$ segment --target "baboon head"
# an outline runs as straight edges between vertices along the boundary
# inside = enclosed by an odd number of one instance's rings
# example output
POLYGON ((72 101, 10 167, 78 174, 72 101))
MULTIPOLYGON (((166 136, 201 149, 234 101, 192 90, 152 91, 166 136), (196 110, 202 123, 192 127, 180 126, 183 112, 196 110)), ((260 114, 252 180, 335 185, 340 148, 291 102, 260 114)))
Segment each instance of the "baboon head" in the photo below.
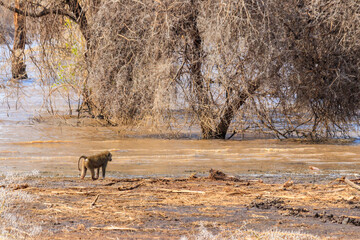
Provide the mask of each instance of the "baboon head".
POLYGON ((112 155, 109 151, 107 157, 108 157, 108 161, 112 161, 112 155))

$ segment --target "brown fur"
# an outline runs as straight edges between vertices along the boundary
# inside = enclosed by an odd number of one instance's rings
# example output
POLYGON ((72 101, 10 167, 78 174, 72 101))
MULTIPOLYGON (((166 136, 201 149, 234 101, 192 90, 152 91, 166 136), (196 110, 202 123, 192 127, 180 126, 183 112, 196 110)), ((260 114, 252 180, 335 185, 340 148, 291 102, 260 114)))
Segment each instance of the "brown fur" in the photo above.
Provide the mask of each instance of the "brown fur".
POLYGON ((81 179, 84 179, 87 169, 89 169, 90 170, 92 179, 95 180, 99 178, 99 175, 100 167, 102 168, 102 172, 103 178, 104 180, 105 176, 106 168, 108 161, 112 161, 112 154, 108 151, 106 151, 92 156, 86 157, 88 156, 81 156, 78 161, 78 168, 80 172, 81 170, 81 179), (80 159, 84 159, 81 164, 81 169, 80 166, 80 159), (95 176, 95 168, 97 168, 97 172, 95 176))

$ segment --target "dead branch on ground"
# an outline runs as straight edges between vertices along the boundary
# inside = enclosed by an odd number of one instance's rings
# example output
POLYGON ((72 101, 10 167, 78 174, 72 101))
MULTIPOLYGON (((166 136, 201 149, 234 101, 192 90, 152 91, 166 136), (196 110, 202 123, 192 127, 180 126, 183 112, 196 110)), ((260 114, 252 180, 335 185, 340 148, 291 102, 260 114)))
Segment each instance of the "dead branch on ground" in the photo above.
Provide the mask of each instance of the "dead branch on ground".
POLYGON ((97 195, 94 200, 90 205, 90 209, 91 208, 94 206, 95 206, 96 203, 100 195, 101 194, 97 194, 97 195))

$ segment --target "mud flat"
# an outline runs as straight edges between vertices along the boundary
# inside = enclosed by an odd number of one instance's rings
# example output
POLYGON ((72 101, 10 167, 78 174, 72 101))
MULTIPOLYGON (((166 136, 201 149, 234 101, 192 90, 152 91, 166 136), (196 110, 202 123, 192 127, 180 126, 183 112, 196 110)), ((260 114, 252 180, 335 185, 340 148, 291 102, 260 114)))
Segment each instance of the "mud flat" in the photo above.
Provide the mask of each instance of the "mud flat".
POLYGON ((260 179, 236 179, 232 178, 218 179, 193 175, 188 178, 153 178, 109 179, 93 181, 88 178, 84 180, 77 178, 48 178, 36 176, 21 177, 15 181, 9 181, 9 177, 1 179, 2 203, 1 212, 2 236, 7 238, 26 239, 196 239, 224 239, 232 237, 243 240, 245 235, 251 239, 266 239, 264 233, 275 232, 286 235, 282 239, 360 239, 360 191, 341 181, 328 181, 314 184, 310 183, 298 183, 290 180, 284 183, 272 184, 260 179), (9 223, 13 217, 17 219, 15 223, 9 223))

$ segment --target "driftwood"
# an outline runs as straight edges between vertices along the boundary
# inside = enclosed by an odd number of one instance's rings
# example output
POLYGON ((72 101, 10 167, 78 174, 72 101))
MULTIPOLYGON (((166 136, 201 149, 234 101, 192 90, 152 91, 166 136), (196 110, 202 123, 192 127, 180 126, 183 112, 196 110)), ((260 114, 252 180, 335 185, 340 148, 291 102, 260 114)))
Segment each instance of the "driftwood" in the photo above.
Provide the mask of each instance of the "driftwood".
POLYGON ((342 178, 338 178, 331 182, 330 184, 331 184, 337 181, 340 182, 345 182, 345 183, 353 188, 355 188, 355 189, 360 191, 360 185, 355 184, 354 181, 358 181, 358 179, 350 180, 345 177, 340 177, 342 178))
POLYGON ((195 191, 183 189, 179 190, 167 189, 158 189, 156 190, 161 191, 175 193, 194 193, 201 194, 205 194, 205 192, 203 191, 195 191))
POLYGON ((136 178, 132 179, 117 179, 105 184, 102 185, 105 186, 111 186, 115 184, 124 182, 128 183, 135 182, 142 182, 142 184, 146 182, 147 183, 167 182, 181 182, 186 181, 189 179, 187 178, 151 178, 145 179, 147 178, 136 178))
POLYGON ((344 181, 345 183, 359 191, 360 191, 360 186, 354 183, 350 180, 344 177, 344 181))
POLYGON ((90 227, 89 230, 108 230, 115 231, 113 230, 122 231, 136 231, 139 229, 127 227, 121 227, 111 226, 107 226, 105 227, 90 227))
POLYGON ((320 171, 320 169, 316 167, 312 166, 309 166, 309 169, 313 171, 320 171))
POLYGON ((283 189, 290 187, 294 185, 294 183, 291 178, 288 180, 288 181, 283 184, 282 188, 285 188, 283 189))
POLYGON ((117 183, 124 182, 137 182, 145 180, 141 178, 136 178, 132 179, 126 178, 128 179, 114 179, 110 182, 103 185, 104 186, 111 186, 117 183))
POLYGON ((232 181, 239 182, 243 180, 240 180, 240 179, 233 176, 229 176, 222 172, 218 170, 210 169, 209 174, 209 179, 215 180, 232 181))
POLYGON ((25 183, 26 184, 21 184, 7 185, 9 186, 4 185, 0 185, 0 188, 7 188, 7 187, 13 190, 15 190, 24 189, 29 187, 29 185, 25 183))
POLYGON ((118 187, 119 192, 120 191, 123 191, 132 190, 137 188, 143 185, 145 183, 140 183, 133 186, 129 187, 118 187))
POLYGON ((355 182, 359 182, 360 180, 359 178, 355 179, 351 179, 350 181, 355 182))
MULTIPOLYGON (((330 182, 329 184, 334 184, 336 182, 345 182, 345 177, 340 177, 342 178, 338 178, 330 182)), ((356 183, 360 181, 360 179, 348 179, 348 181, 355 182, 356 183)))
POLYGON ((99 193, 95 198, 93 202, 91 203, 90 208, 94 206, 95 206, 96 203, 100 195, 99 193))

